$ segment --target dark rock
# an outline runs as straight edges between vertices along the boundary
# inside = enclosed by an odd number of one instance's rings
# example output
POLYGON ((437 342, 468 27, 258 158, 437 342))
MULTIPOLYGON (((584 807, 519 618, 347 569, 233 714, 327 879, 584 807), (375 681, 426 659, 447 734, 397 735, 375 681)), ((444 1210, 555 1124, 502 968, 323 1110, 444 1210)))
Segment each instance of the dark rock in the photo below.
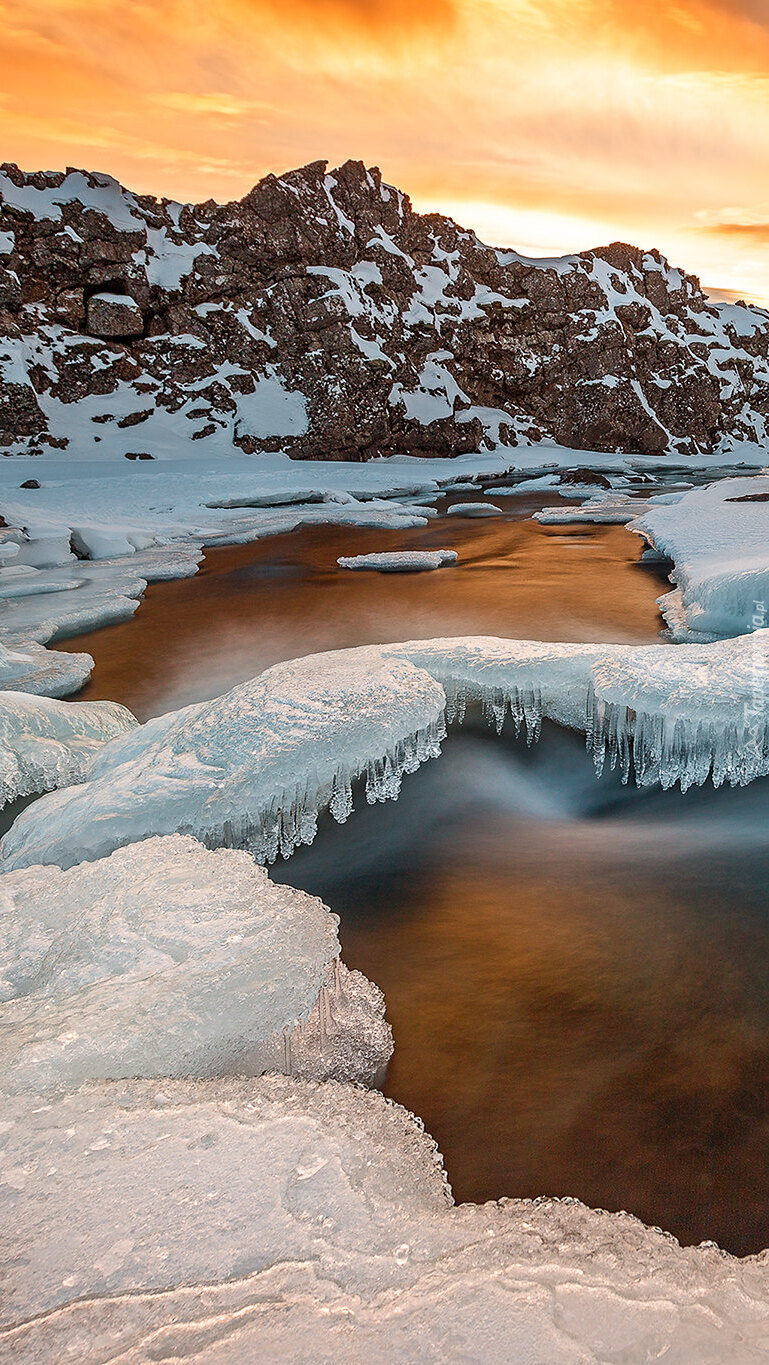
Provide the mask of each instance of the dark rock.
POLYGON ((136 302, 127 295, 95 293, 89 299, 87 305, 87 329, 91 335, 104 338, 128 338, 141 336, 144 330, 144 319, 141 310, 136 302))
POLYGON ((41 486, 39 481, 33 478, 21 482, 20 488, 25 489, 39 489, 41 486))

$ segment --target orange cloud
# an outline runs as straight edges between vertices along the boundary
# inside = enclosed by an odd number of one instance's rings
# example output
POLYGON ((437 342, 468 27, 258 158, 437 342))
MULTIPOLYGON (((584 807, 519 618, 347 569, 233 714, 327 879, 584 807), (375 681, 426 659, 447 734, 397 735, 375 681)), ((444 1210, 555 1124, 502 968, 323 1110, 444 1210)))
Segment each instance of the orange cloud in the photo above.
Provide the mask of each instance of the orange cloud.
POLYGON ((0 0, 0 58, 4 73, 0 113, 6 155, 29 167, 78 162, 112 172, 136 189, 200 199, 241 195, 263 174, 324 157, 336 164, 351 155, 381 166, 387 178, 404 186, 421 209, 441 208, 509 244, 550 250, 594 245, 612 236, 658 246, 711 281, 769 297, 769 263, 755 231, 728 231, 729 224, 764 223, 769 153, 769 18, 758 0, 373 0, 120 0, 0 0))

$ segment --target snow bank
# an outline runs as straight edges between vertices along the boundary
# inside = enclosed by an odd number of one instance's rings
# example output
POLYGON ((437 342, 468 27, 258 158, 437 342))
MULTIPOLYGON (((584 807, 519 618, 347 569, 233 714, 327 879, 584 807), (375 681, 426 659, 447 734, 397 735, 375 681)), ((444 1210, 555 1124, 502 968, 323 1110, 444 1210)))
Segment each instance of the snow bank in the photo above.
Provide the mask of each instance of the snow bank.
POLYGON ((651 505, 631 527, 659 553, 675 562, 670 576, 677 589, 660 600, 660 607, 674 640, 705 640, 751 632, 764 627, 769 620, 769 477, 726 479, 688 493, 673 504, 651 505))
POLYGON ((554 644, 471 637, 337 651, 277 665, 220 698, 159 717, 108 746, 90 764, 85 785, 50 795, 21 814, 0 847, 9 868, 53 861, 65 867, 157 833, 187 832, 212 845, 249 847, 260 861, 270 861, 315 838, 318 812, 328 806, 336 820, 345 820, 352 809, 352 783, 362 776, 369 802, 396 798, 404 775, 439 753, 447 718, 461 720, 468 702, 479 702, 499 729, 507 715, 535 741, 543 717, 584 732, 600 772, 607 761, 642 784, 744 783, 769 772, 769 631, 710 646, 619 646, 554 644))
POLYGON ((19 797, 82 781, 90 761, 97 750, 115 737, 123 735, 139 724, 125 707, 113 702, 70 703, 29 695, 20 691, 2 691, 0 695, 0 806, 19 797))
POLYGON ((371 570, 385 573, 400 572, 430 571, 458 561, 457 551, 443 549, 430 551, 410 551, 374 553, 338 558, 337 563, 339 567, 350 570, 371 570))
POLYGON ((268 1076, 259 1080, 129 1081, 92 1085, 43 1105, 12 1099, 4 1106, 5 1290, 1 1312, 7 1353, 34 1365, 76 1356, 90 1365, 183 1359, 206 1365, 237 1361, 413 1362, 464 1361, 496 1365, 527 1361, 579 1365, 609 1361, 724 1362, 759 1365, 769 1351, 769 1268, 761 1257, 739 1262, 713 1248, 687 1248, 627 1215, 593 1212, 574 1200, 504 1201, 498 1204, 452 1206, 435 1145, 412 1116, 377 1093, 268 1076))
POLYGON ((0 1071, 6 1092, 71 1089, 93 1078, 253 1075, 276 1069, 308 1078, 372 1082, 385 1066, 393 1049, 381 993, 357 972, 350 973, 338 960, 337 920, 319 900, 293 888, 275 885, 247 853, 206 850, 192 839, 178 836, 144 842, 68 871, 37 867, 0 877, 0 1071))

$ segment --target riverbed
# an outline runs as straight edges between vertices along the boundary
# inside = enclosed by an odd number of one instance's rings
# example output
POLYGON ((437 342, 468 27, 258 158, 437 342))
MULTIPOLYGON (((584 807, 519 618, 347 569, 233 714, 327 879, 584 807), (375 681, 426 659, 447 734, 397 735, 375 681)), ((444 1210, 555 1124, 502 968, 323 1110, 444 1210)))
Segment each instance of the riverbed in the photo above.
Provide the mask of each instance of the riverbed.
MULTIPOLYGON (((769 1201, 757 1179, 766 1145, 769 1105, 769 918, 765 905, 767 782, 744 791, 637 794, 608 775, 598 784, 581 738, 549 728, 531 752, 507 730, 498 739, 474 719, 446 742, 444 757, 405 781, 398 804, 370 809, 363 802, 342 829, 325 820, 315 845, 275 868, 273 874, 323 896, 340 915, 343 955, 383 988, 397 1044, 385 1091, 422 1117, 441 1147, 458 1200, 546 1194, 576 1196, 595 1206, 628 1210, 692 1243, 711 1238, 741 1254, 769 1245, 769 1201)), ((504 517, 480 521, 441 517, 409 532, 314 526, 247 546, 209 551, 197 578, 151 586, 133 620, 61 644, 91 652, 97 665, 83 697, 121 700, 142 719, 218 693, 282 659, 365 643, 468 634, 576 641, 656 642, 661 624, 655 598, 667 588, 662 568, 640 564, 641 541, 620 526, 540 526, 529 518, 542 499, 504 497, 504 517), (460 563, 428 574, 386 576, 338 570, 337 557, 383 550, 456 548, 460 563)))

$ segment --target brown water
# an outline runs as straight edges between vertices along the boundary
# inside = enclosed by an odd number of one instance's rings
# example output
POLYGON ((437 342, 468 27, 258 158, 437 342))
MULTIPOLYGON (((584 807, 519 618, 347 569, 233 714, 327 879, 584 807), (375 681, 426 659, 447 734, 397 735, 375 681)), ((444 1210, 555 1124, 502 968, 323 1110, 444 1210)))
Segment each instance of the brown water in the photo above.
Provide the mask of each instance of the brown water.
POLYGON ((641 541, 621 527, 542 527, 527 518, 543 499, 535 499, 498 499, 512 514, 503 520, 444 519, 406 532, 348 527, 308 527, 250 545, 210 550, 196 578, 150 586, 134 619, 60 644, 60 649, 79 648, 93 654, 97 667, 81 698, 119 700, 143 718, 216 695, 278 661, 347 646, 462 634, 491 634, 514 638, 646 642, 657 639, 660 623, 655 601, 665 577, 639 563, 641 541), (461 563, 432 573, 387 575, 341 571, 335 566, 338 556, 384 550, 455 547, 461 563))
MULTIPOLYGON (((769 1189, 763 1175, 769 1135, 769 910, 767 906, 769 783, 755 784, 746 792, 637 795, 609 779, 596 783, 581 741, 548 728, 539 747, 527 753, 506 732, 500 741, 470 727, 447 743, 444 757, 405 781, 398 804, 360 808, 342 829, 325 820, 316 844, 273 870, 275 875, 323 896, 340 915, 344 956, 383 988, 397 1043, 385 1090, 422 1117, 444 1153, 458 1199, 545 1194, 574 1195, 600 1207, 627 1209, 691 1242, 713 1238, 740 1255, 769 1245, 769 1189)), ((655 641, 660 624, 655 602, 665 578, 638 563, 641 542, 620 527, 543 528, 522 518, 534 504, 518 498, 504 521, 445 521, 409 532, 312 527, 251 546, 211 551, 198 578, 152 587, 133 621, 77 639, 97 660, 93 681, 82 695, 122 700, 143 717, 217 693, 282 658, 361 643, 469 633, 570 640, 655 641), (426 575, 388 576, 339 572, 336 556, 389 548, 456 547, 461 565, 426 575)))
POLYGON ((577 1196, 592 1206, 627 1210, 691 1243, 713 1239, 739 1255, 769 1246, 769 1186, 765 1178, 769 1133, 769 914, 767 905, 769 782, 746 791, 639 797, 602 782, 604 807, 591 808, 597 789, 583 747, 551 730, 537 755, 522 756, 514 739, 461 734, 448 741, 442 759, 410 778, 397 805, 381 810, 358 809, 345 828, 325 829, 320 843, 275 869, 275 875, 319 894, 340 913, 344 957, 383 988, 397 1044, 384 1089, 422 1118, 444 1154, 458 1200, 549 1194, 577 1196), (544 820, 527 814, 544 789, 565 814, 544 820))

